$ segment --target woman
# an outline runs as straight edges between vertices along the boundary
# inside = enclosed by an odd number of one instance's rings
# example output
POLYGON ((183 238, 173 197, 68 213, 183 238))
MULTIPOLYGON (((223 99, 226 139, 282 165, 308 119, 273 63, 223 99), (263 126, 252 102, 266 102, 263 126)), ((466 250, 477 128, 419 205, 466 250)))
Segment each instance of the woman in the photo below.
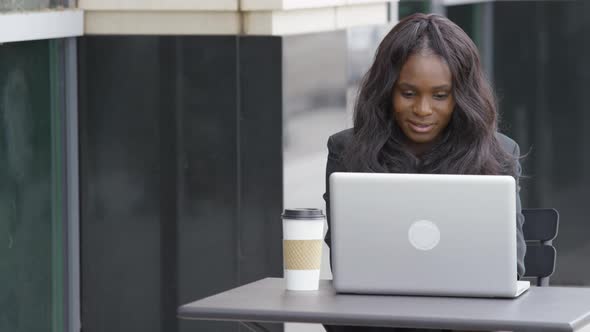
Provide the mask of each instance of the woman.
MULTIPOLYGON (((513 140, 497 132, 498 120, 495 96, 483 72, 476 46, 463 30, 446 18, 438 15, 414 14, 399 22, 385 37, 378 48, 374 62, 362 81, 354 113, 354 127, 332 135, 328 141, 329 153, 326 172, 326 205, 329 209, 328 177, 333 172, 366 172, 508 175, 520 177, 519 147, 513 140)), ((520 199, 517 192, 517 265, 518 277, 524 274, 524 256, 526 248, 522 231, 524 217, 521 212, 520 199)), ((398 331, 403 329, 326 326, 327 332, 346 331, 398 331)), ((331 239, 329 229, 325 241, 330 247, 331 239)))

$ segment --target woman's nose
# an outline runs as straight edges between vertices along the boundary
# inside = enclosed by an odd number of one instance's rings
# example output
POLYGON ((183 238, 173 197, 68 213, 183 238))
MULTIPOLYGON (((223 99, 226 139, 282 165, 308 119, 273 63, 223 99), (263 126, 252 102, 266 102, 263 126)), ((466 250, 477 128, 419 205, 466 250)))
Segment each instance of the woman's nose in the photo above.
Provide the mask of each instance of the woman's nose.
POLYGON ((413 108, 413 112, 418 116, 422 117, 427 116, 432 114, 432 109, 430 104, 426 98, 421 98, 413 108))

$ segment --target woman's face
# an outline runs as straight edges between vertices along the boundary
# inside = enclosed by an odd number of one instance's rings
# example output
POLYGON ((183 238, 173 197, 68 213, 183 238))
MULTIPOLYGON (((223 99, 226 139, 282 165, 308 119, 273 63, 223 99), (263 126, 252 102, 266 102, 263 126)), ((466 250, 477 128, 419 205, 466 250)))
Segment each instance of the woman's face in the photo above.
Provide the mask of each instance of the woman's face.
POLYGON ((408 140, 408 146, 417 154, 421 154, 431 147, 440 137, 450 120, 455 106, 455 102, 452 92, 452 77, 449 67, 440 56, 428 53, 424 54, 418 53, 409 57, 402 68, 398 79, 394 87, 393 98, 393 110, 395 119, 408 140))

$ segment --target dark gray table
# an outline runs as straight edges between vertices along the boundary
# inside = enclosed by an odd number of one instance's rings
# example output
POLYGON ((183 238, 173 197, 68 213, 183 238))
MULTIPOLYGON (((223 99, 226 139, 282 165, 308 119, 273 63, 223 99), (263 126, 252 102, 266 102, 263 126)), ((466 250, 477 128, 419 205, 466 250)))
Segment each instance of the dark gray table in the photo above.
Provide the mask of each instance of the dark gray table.
POLYGON ((240 321, 253 330, 265 330, 262 326, 254 322, 285 322, 318 323, 338 325, 354 325, 425 328, 435 328, 459 330, 480 330, 489 331, 498 330, 521 331, 571 331, 590 332, 590 288, 558 287, 534 287, 517 299, 492 299, 470 298, 390 296, 335 294, 330 281, 321 281, 319 291, 303 292, 284 291, 284 279, 267 278, 179 307, 177 316, 182 319, 240 321))

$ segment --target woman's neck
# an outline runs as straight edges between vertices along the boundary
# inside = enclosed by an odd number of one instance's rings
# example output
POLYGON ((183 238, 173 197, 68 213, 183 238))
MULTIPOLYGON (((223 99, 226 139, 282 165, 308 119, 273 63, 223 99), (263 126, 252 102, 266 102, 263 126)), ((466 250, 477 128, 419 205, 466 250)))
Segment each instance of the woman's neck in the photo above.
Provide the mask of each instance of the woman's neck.
POLYGON ((434 146, 436 142, 420 143, 413 142, 406 139, 404 143, 408 149, 412 154, 418 158, 420 158, 425 154, 431 150, 434 146))

